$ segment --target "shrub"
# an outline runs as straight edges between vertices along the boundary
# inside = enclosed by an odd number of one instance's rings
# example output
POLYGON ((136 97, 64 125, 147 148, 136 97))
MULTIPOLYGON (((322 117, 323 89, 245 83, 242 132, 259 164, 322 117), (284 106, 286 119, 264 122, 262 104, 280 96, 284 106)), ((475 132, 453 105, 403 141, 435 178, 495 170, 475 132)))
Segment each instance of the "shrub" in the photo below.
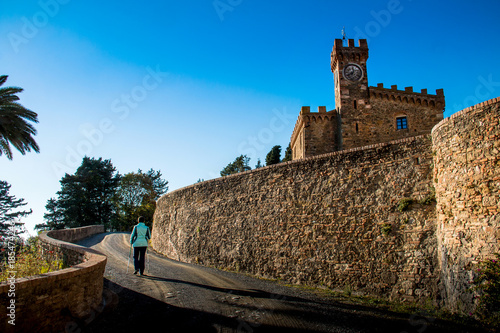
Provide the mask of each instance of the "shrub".
POLYGON ((429 205, 432 203, 436 202, 436 194, 434 189, 432 189, 426 197, 422 199, 419 203, 425 205, 429 205))
MULTIPOLYGON (((62 258, 58 258, 56 254, 52 251, 44 250, 40 244, 38 237, 33 237, 29 239, 28 244, 21 247, 16 251, 15 263, 13 263, 14 267, 11 267, 7 260, 2 261, 0 264, 0 282, 7 281, 8 278, 13 277, 11 272, 15 272, 14 276, 16 279, 50 272, 66 268, 62 258)), ((4 253, 7 249, 1 249, 4 253)))
POLYGON ((392 225, 387 223, 386 223, 382 225, 381 229, 382 233, 386 236, 390 234, 392 230, 392 225))
POLYGON ((480 262, 478 266, 477 274, 471 283, 473 284, 471 289, 479 293, 477 306, 475 312, 476 316, 483 322, 494 327, 500 327, 500 254, 495 254, 496 259, 491 259, 480 262))
POLYGON ((404 198, 400 200, 398 206, 398 210, 401 212, 408 210, 408 207, 413 203, 413 199, 409 198, 404 198))

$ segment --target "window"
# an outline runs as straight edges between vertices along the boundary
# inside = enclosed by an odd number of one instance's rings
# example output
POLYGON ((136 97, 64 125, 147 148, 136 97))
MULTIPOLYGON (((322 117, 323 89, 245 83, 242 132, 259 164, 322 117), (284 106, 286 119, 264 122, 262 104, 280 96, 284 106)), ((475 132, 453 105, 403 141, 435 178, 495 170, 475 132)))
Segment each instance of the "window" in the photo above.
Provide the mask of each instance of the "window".
POLYGON ((396 117, 397 130, 406 129, 408 128, 407 123, 407 118, 405 117, 398 117, 397 119, 396 117))

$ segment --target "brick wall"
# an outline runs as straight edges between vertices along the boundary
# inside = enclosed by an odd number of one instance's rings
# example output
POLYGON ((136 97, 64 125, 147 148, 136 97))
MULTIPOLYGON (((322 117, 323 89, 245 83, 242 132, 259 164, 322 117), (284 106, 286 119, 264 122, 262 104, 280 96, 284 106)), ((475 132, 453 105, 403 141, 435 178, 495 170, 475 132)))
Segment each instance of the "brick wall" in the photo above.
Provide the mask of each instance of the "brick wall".
POLYGON ((433 130, 436 191, 437 197, 437 236, 441 277, 441 289, 447 306, 455 310, 470 311, 473 302, 472 295, 468 290, 474 271, 474 265, 480 260, 492 257, 493 253, 500 251, 500 182, 500 97, 459 112, 441 122, 433 130))
POLYGON ((154 221, 152 243, 155 249, 173 259, 288 281, 299 284, 323 285, 340 290, 349 288, 356 292, 397 299, 424 300, 437 294, 436 275, 435 206, 417 203, 432 193, 431 144, 430 136, 421 136, 396 142, 329 154, 271 166, 197 184, 169 193, 158 200, 154 221), (404 197, 415 200, 405 211, 398 211, 398 205, 404 197))
POLYGON ((2 317, 1 332, 62 332, 66 331, 75 332, 82 326, 86 319, 93 318, 102 301, 103 281, 103 275, 107 257, 94 250, 69 243, 79 240, 94 234, 104 232, 104 226, 91 226, 89 227, 45 232, 40 235, 40 240, 44 247, 57 251, 64 256, 72 267, 62 270, 25 278, 16 279, 14 287, 7 283, 0 284, 0 317, 2 317), (15 326, 10 325, 5 318, 9 319, 7 306, 13 298, 15 302, 15 326), (15 296, 9 296, 9 291, 14 290, 15 296))

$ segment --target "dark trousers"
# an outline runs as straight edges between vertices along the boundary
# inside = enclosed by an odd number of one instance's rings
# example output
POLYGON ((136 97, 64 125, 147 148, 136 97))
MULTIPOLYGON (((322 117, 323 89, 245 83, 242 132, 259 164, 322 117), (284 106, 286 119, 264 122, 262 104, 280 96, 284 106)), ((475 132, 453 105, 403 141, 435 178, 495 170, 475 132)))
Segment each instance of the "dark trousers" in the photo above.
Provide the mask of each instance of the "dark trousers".
POLYGON ((141 274, 144 272, 145 266, 145 258, 147 247, 134 247, 134 266, 135 270, 140 272, 141 274))

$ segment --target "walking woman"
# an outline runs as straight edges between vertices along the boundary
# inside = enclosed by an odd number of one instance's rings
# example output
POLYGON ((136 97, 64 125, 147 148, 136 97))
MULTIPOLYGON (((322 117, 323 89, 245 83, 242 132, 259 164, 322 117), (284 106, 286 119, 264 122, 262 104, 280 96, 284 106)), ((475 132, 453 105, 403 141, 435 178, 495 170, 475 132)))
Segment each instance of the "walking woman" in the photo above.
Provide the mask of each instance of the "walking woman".
POLYGON ((134 249, 134 265, 135 269, 134 274, 140 273, 141 277, 144 273, 145 265, 145 257, 148 245, 148 241, 151 237, 151 235, 149 227, 145 225, 145 218, 141 216, 138 219, 138 224, 134 226, 132 233, 131 232, 130 242, 134 249))

